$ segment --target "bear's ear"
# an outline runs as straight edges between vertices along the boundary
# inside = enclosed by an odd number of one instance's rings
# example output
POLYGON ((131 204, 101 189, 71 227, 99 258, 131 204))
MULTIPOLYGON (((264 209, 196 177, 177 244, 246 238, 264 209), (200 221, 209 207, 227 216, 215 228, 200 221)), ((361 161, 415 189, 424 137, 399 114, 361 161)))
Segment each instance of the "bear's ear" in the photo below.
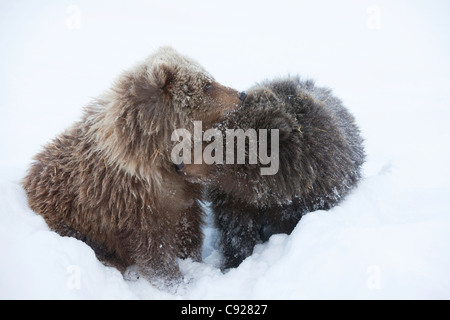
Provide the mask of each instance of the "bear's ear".
POLYGON ((167 95, 171 95, 175 78, 175 74, 176 74, 175 70, 171 67, 165 64, 160 64, 156 69, 155 75, 158 87, 161 89, 163 93, 167 95))
POLYGON ((271 124, 271 129, 278 129, 279 131, 279 140, 281 141, 285 140, 291 135, 293 130, 292 127, 292 122, 290 118, 285 115, 280 115, 273 118, 272 117, 271 124))

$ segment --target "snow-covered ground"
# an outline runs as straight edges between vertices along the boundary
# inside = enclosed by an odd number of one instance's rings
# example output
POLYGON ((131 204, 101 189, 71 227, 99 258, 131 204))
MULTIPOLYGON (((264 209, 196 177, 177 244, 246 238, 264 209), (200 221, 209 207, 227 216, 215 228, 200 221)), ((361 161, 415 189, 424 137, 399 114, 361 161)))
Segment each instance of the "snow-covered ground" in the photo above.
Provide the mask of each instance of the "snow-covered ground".
POLYGON ((24 1, 0 1, 0 286, 0 298, 56 298, 235 299, 364 298, 372 299, 423 298, 450 299, 450 19, 450 4, 447 0, 421 1, 417 0, 269 1, 120 1, 96 2, 84 0, 60 1, 24 1), (291 235, 274 235, 268 243, 256 246, 253 254, 238 267, 224 274, 217 267, 220 256, 215 247, 216 232, 210 224, 205 230, 204 262, 180 261, 188 283, 174 290, 158 290, 143 280, 127 283, 117 270, 103 266, 88 246, 74 238, 61 237, 48 229, 43 219, 28 208, 25 195, 19 184, 32 157, 40 147, 79 117, 83 105, 107 88, 118 73, 143 58, 161 45, 170 45, 196 59, 222 83, 243 90, 259 80, 289 73, 316 78, 318 84, 332 87, 356 117, 366 141, 367 160, 362 183, 341 205, 330 210, 313 212, 304 217, 291 235))

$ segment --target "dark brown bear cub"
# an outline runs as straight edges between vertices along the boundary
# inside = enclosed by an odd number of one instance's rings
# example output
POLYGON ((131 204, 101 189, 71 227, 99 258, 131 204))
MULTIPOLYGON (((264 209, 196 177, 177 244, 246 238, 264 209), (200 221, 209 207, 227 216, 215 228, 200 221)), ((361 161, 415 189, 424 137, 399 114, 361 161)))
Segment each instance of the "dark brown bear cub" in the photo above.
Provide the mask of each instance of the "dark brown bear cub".
MULTIPOLYGON (((230 164, 218 165, 210 183, 208 194, 219 233, 220 246, 225 260, 223 264, 224 268, 236 267, 252 253, 255 244, 268 240, 270 236, 276 233, 291 233, 303 215, 309 212, 322 209, 326 210, 337 204, 357 183, 361 176, 360 170, 365 158, 360 134, 353 117, 336 97, 328 89, 316 87, 312 81, 302 81, 298 78, 287 78, 262 83, 249 91, 243 107, 229 117, 218 128, 234 129, 239 128, 243 130, 278 129, 278 149, 269 149, 274 141, 268 142, 267 155, 278 156, 279 166, 276 173, 271 175, 263 175, 261 169, 263 165, 260 156, 256 164, 251 164, 246 160, 245 164, 230 164), (272 154, 278 151, 278 155, 272 154)), ((247 147, 251 144, 247 140, 247 147)))
POLYGON ((171 48, 162 48, 131 70, 123 73, 109 90, 85 108, 83 117, 50 143, 37 155, 23 182, 31 209, 43 216, 50 228, 61 235, 74 237, 88 243, 101 261, 124 272, 128 269, 141 275, 151 282, 168 284, 181 278, 176 258, 192 258, 199 261, 201 252, 203 212, 199 204, 202 188, 178 172, 170 158, 172 146, 171 133, 177 128, 191 128, 193 120, 201 120, 205 128, 224 118, 226 112, 238 108, 241 104, 238 92, 217 83, 197 62, 179 54, 171 48))

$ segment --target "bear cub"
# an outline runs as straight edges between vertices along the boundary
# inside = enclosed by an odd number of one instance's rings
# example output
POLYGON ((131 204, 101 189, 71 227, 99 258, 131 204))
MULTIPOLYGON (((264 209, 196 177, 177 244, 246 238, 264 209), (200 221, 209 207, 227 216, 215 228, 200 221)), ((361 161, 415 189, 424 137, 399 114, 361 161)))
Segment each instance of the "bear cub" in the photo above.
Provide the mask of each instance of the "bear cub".
MULTIPOLYGON (((241 129, 245 131, 249 129, 278 129, 278 151, 279 168, 277 173, 272 175, 262 175, 260 169, 264 166, 259 159, 256 164, 231 164, 217 165, 211 177, 207 194, 211 204, 216 226, 219 231, 219 246, 224 258, 223 269, 237 267, 245 258, 251 255, 255 244, 266 241, 275 233, 291 233, 303 215, 312 211, 329 209, 343 199, 357 184, 361 177, 361 167, 365 158, 362 139, 354 118, 329 89, 315 86, 314 81, 303 81, 298 77, 289 77, 265 82, 248 90, 244 106, 232 114, 217 127, 225 134, 225 129, 241 129)), ((272 141, 267 143, 269 156, 272 141)))
POLYGON ((178 128, 190 129, 196 120, 202 121, 205 130, 214 123, 223 120, 226 113, 241 107, 240 93, 216 82, 210 74, 195 61, 178 53, 170 47, 163 47, 138 65, 122 74, 110 89, 86 107, 82 118, 48 144, 36 155, 23 184, 31 209, 43 217, 51 229, 63 236, 75 237, 91 246, 99 260, 120 270, 127 279, 141 275, 153 284, 169 285, 178 282, 182 278, 176 258, 201 259, 203 212, 199 202, 202 196, 202 185, 192 177, 186 178, 171 161, 170 154, 174 143, 171 139, 171 133, 178 128))

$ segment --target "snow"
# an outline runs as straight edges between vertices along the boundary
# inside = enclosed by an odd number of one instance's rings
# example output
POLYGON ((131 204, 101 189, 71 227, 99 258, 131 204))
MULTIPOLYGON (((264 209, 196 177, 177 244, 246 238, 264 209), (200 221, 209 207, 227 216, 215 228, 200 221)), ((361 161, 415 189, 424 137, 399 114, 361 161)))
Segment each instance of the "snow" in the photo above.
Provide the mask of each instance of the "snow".
POLYGON ((377 299, 450 299, 450 79, 449 4, 447 0, 425 1, 352 0, 226 2, 221 4, 205 1, 165 1, 148 3, 140 1, 109 1, 107 7, 87 1, 28 1, 0 3, 0 95, 0 298, 89 299, 377 299), (106 89, 119 72, 145 57, 160 45, 170 45, 196 59, 221 83, 243 90, 258 81, 290 73, 313 77, 319 85, 330 86, 355 116, 366 140, 367 162, 364 167, 364 179, 356 190, 340 205, 328 211, 316 211, 305 216, 291 235, 273 235, 267 243, 256 246, 252 255, 237 268, 224 273, 218 268, 221 256, 215 245, 217 233, 210 223, 204 230, 203 262, 179 261, 187 282, 176 288, 156 289, 140 278, 137 282, 125 281, 117 270, 103 266, 86 244, 73 238, 61 237, 49 229, 42 218, 31 211, 19 183, 33 156, 42 145, 78 119, 83 105, 106 89))

